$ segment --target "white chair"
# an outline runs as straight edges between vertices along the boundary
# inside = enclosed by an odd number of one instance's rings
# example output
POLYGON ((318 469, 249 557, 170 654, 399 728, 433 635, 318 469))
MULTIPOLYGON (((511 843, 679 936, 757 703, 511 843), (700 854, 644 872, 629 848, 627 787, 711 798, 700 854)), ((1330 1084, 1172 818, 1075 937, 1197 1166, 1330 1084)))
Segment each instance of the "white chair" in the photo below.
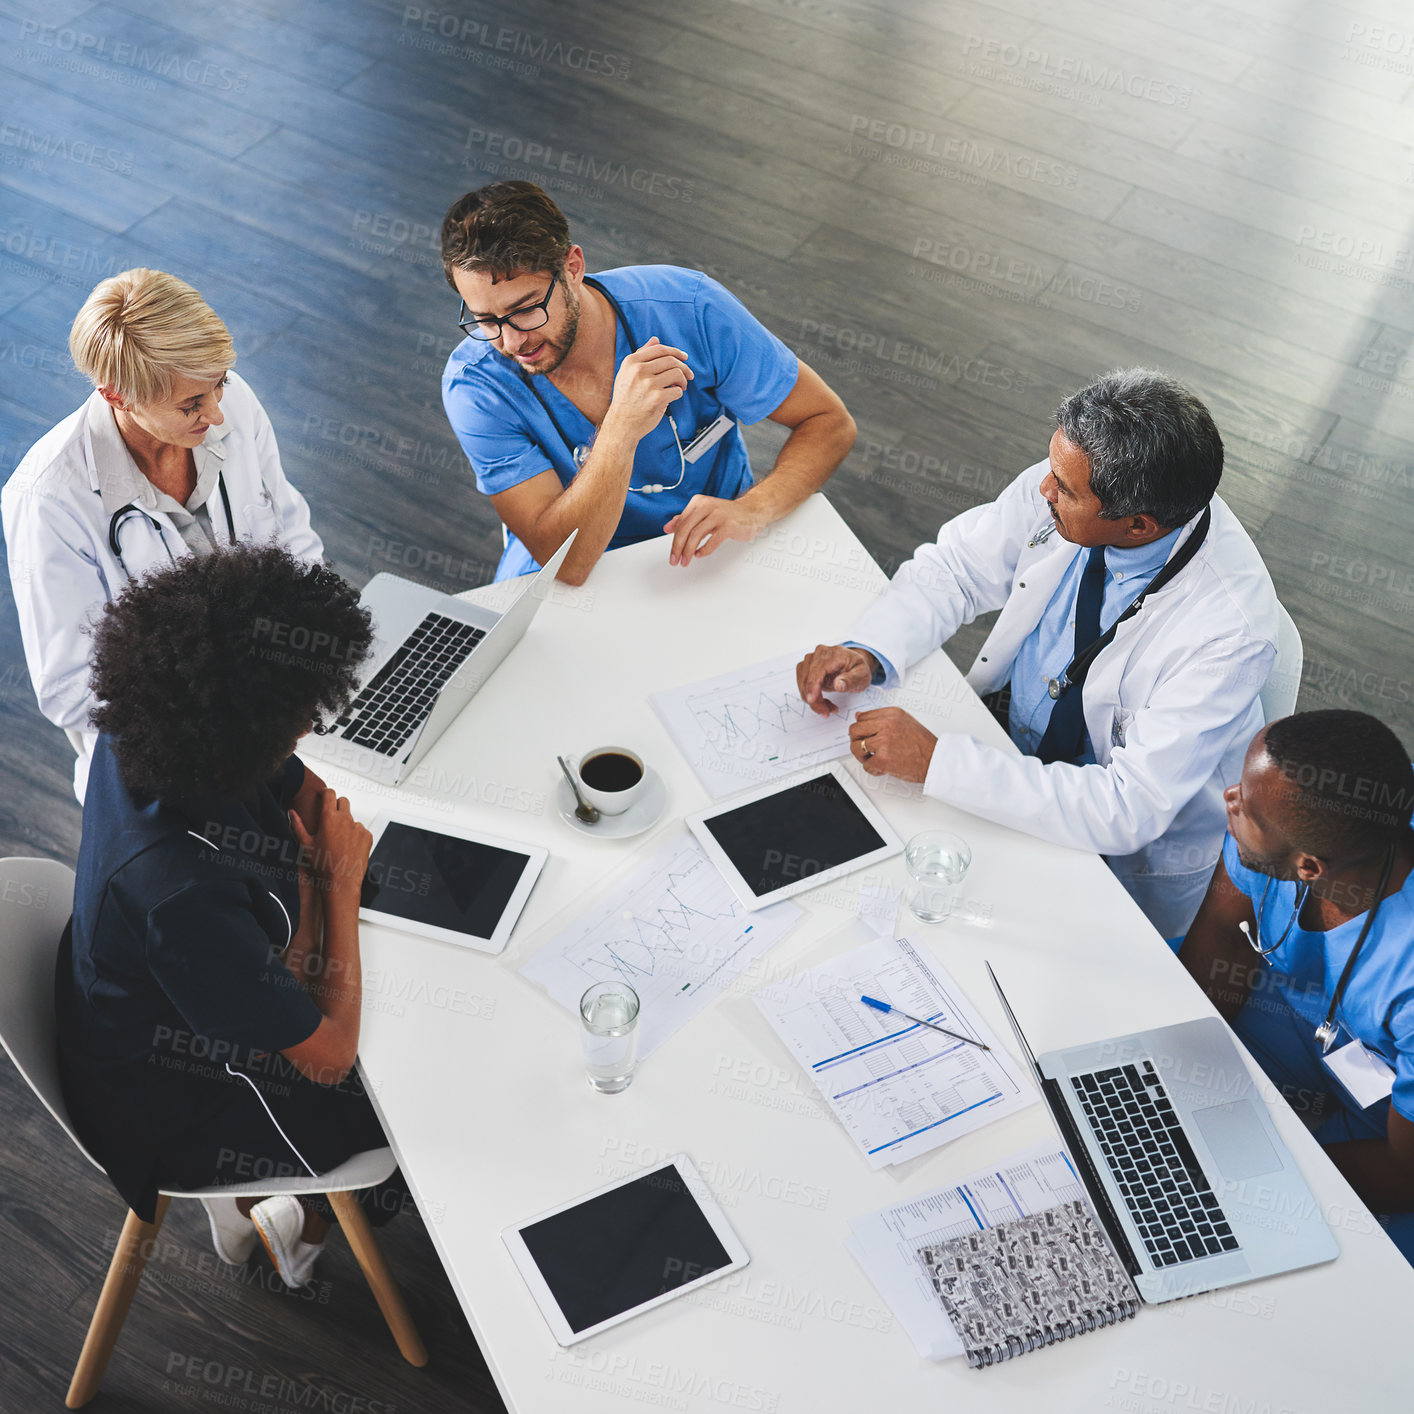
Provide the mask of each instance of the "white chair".
POLYGON ((1268 723, 1291 714, 1295 709, 1300 686, 1304 661, 1304 650, 1301 636, 1293 619, 1285 607, 1278 603, 1279 623, 1275 658, 1266 682, 1259 694, 1264 720, 1268 723))
MULTIPOLYGON (((185 1191, 164 1191, 158 1199, 153 1223, 146 1223, 128 1211, 67 1395, 67 1407, 79 1409, 96 1395, 171 1198, 266 1197, 278 1194, 325 1193, 402 1355, 416 1367, 427 1364, 428 1355, 354 1192, 385 1181, 397 1167, 391 1148, 362 1152, 324 1175, 307 1178, 284 1178, 185 1191)), ((54 1012, 54 979, 58 944, 73 907, 74 873, 59 862, 33 858, 0 858, 0 1041, 27 1084, 84 1156, 102 1171, 75 1134, 64 1103, 58 1073, 54 1012)))

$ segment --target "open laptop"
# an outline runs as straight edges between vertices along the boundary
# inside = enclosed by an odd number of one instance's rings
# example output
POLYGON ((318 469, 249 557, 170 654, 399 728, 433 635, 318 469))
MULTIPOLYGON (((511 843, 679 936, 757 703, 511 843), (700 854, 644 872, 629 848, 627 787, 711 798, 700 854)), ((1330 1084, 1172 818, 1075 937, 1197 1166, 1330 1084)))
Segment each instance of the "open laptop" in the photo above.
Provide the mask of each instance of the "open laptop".
POLYGON ((312 733, 301 741, 298 754, 307 759, 327 761, 389 784, 397 784, 417 765, 524 634, 546 596, 576 536, 575 529, 534 577, 528 576, 518 596, 505 613, 497 613, 389 573, 376 574, 359 597, 374 619, 375 641, 354 700, 343 716, 323 733, 312 733))
POLYGON ((1320 1209, 1280 1137, 1225 1024, 1216 1016, 1035 1056, 989 964, 989 975, 1094 1209, 1143 1301, 1158 1303, 1328 1261, 1340 1251, 1320 1209))

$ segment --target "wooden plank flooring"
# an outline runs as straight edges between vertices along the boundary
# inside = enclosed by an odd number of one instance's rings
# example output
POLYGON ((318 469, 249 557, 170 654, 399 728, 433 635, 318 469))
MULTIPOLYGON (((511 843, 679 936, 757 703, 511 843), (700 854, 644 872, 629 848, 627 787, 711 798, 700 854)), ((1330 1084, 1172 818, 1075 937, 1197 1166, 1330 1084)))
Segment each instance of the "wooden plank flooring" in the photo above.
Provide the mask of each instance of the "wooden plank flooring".
MULTIPOLYGON (((1104 368, 1139 361, 1173 370, 1211 404, 1228 444, 1223 494, 1254 533, 1306 641, 1301 706, 1357 706, 1387 720, 1414 750, 1414 590, 1414 59, 1367 41, 1377 24, 1409 31, 1404 0, 1293 7, 1274 0, 809 0, 605 0, 586 8, 551 0, 441 0, 436 8, 376 0, 0 0, 0 477, 87 393, 65 353, 71 317, 97 278, 142 263, 190 278, 226 320, 335 563, 356 582, 415 561, 447 566, 419 577, 456 591, 491 577, 501 538, 441 414, 437 375, 457 332, 434 235, 446 205, 466 188, 511 175, 541 180, 566 210, 594 268, 660 260, 703 269, 727 285, 846 397, 861 435, 829 494, 888 571, 944 519, 989 497, 1044 450, 1056 401, 1104 368)), ((191 1368, 276 1376, 276 1408, 334 1407, 356 1395, 385 1408, 496 1411, 500 1401, 418 1216, 406 1215, 384 1237, 434 1358, 420 1373, 400 1363, 346 1249, 336 1241, 310 1300, 273 1288, 262 1265, 232 1277, 211 1260, 199 1210, 175 1207, 95 1408, 152 1412, 197 1408, 212 1389, 191 1368)), ((0 1066, 0 1241, 10 1275, 0 1306, 0 1414, 59 1407, 122 1212, 116 1196, 63 1142, 9 1066, 0 1066)), ((79 833, 68 744, 35 711, 7 580, 0 588, 0 851, 74 859, 79 833)), ((768 466, 782 435, 769 425, 747 433, 755 464, 768 466)), ((975 624, 953 646, 966 663, 984 631, 975 624)))

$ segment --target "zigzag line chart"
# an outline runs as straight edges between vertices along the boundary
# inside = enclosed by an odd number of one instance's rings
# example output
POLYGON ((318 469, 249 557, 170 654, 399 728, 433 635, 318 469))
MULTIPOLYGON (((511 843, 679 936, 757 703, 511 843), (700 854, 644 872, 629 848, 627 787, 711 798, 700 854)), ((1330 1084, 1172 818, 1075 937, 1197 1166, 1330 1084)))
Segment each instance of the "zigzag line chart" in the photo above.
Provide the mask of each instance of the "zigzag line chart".
POLYGON ((523 966, 521 974, 545 987, 562 1004, 575 1009, 584 990, 595 982, 621 981, 633 988, 640 998, 640 1054, 644 1054, 698 1010, 792 927, 802 912, 791 902, 752 912, 745 910, 695 840, 667 845, 553 939, 523 966))
POLYGON ((722 935, 740 934, 738 922, 746 913, 705 857, 692 861, 677 859, 660 879, 650 880, 614 910, 574 959, 592 981, 619 979, 637 987, 665 974, 679 976, 687 972, 691 957, 714 951, 713 944, 722 935))
POLYGON ((828 718, 818 717, 800 697, 792 671, 789 682, 782 682, 782 674, 775 670, 705 692, 689 694, 685 704, 707 743, 725 756, 782 764, 783 769, 813 763, 802 760, 823 751, 840 753, 847 743, 847 728, 839 714, 828 718))
POLYGON ((880 689, 834 698, 840 710, 827 717, 817 716, 800 697, 796 680, 794 655, 785 656, 654 695, 651 702, 706 789, 715 797, 845 755, 848 749, 848 725, 856 711, 883 705, 885 698, 880 689))

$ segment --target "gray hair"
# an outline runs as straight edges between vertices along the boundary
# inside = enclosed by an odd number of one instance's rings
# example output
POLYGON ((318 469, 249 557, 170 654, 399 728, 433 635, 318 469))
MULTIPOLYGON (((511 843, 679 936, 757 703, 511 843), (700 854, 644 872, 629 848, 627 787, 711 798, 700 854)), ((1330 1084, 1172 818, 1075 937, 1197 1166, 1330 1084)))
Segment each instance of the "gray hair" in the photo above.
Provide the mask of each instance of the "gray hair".
POLYGON ((1210 413, 1200 400, 1170 376, 1143 367, 1112 371, 1063 400, 1055 415, 1059 429, 1089 460, 1091 489, 1100 501, 1100 516, 1109 520, 1148 513, 1164 528, 1180 527, 1211 501, 1221 478, 1224 446, 1210 413))

